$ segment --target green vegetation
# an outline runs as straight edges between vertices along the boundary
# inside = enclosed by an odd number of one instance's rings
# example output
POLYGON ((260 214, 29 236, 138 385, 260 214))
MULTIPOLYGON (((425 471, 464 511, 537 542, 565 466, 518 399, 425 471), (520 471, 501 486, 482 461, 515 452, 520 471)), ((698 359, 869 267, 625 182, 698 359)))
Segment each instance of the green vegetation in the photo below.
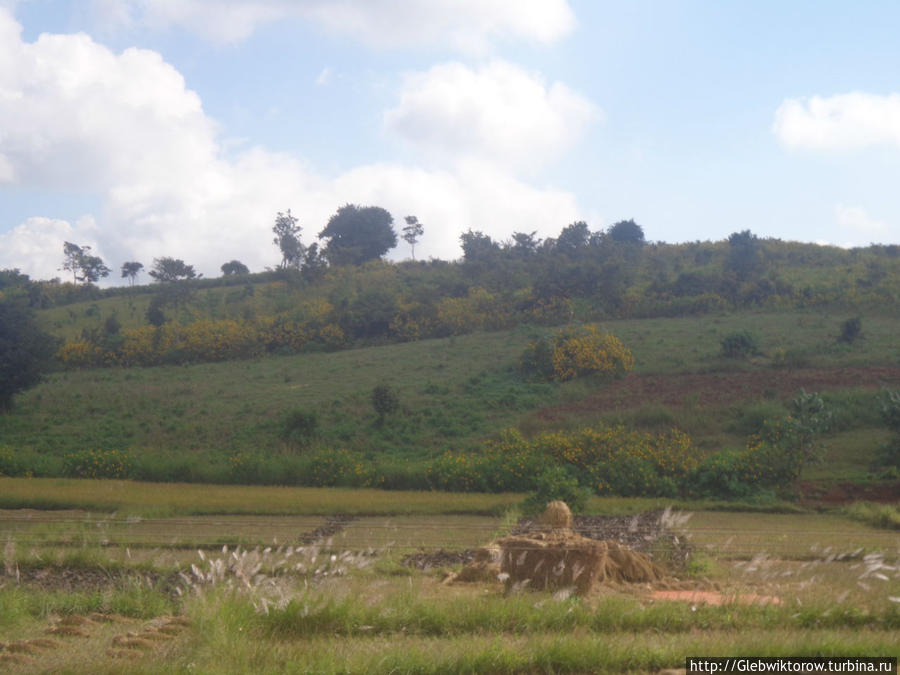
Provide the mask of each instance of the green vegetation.
MULTIPOLYGON (((375 517, 356 520, 327 541, 301 548, 294 545, 299 534, 321 522, 220 516, 213 519, 162 519, 118 518, 50 521, 47 514, 21 520, 13 532, 4 520, 2 567, 21 571, 22 582, 0 588, 0 641, 6 645, 43 645, 28 652, 30 662, 3 661, 10 672, 298 672, 520 672, 651 671, 682 666, 685 655, 895 656, 899 623, 893 535, 835 515, 719 513, 700 512, 678 526, 677 533, 693 542, 696 559, 710 579, 681 580, 690 587, 716 589, 726 596, 755 594, 780 600, 767 605, 730 603, 720 606, 655 598, 644 585, 619 585, 585 598, 544 592, 504 593, 501 583, 441 584, 441 575, 400 566, 400 556, 412 550, 460 549, 488 541, 501 518, 375 517), (95 590, 42 587, 33 580, 49 578, 82 585, 105 579, 95 590), (255 530, 264 548, 234 550, 234 541, 255 530), (59 625, 83 625, 82 633, 57 634, 47 647, 46 630, 59 625), (137 655, 109 649, 142 635, 137 655), (165 539, 177 527, 178 538, 165 539)), ((259 504, 279 489, 267 488, 258 492, 259 504)))

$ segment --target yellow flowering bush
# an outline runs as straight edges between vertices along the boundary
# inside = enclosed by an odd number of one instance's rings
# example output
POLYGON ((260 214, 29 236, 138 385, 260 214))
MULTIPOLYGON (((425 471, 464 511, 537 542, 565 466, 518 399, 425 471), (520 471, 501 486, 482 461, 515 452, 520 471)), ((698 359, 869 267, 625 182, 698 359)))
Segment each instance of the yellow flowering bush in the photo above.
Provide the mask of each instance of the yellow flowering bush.
POLYGON ((81 478, 110 478, 119 479, 129 477, 132 466, 132 461, 130 456, 117 450, 106 450, 98 449, 70 453, 64 457, 64 471, 67 476, 81 478))
POLYGON ((564 381, 587 375, 598 375, 604 377, 622 377, 633 368, 634 359, 632 354, 617 337, 604 331, 594 323, 576 328, 558 331, 550 338, 541 339, 527 347, 521 358, 521 365, 524 372, 546 379, 564 381))

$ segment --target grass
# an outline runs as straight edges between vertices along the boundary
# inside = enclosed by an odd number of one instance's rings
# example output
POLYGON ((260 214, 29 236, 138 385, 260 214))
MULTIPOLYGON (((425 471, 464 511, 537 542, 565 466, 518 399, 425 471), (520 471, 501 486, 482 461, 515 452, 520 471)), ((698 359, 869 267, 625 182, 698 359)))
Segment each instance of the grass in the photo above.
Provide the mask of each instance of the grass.
MULTIPOLYGON (((446 450, 476 450, 506 427, 520 427, 527 433, 613 422, 657 432, 675 425, 689 433, 703 452, 744 445, 744 437, 768 417, 783 414, 784 401, 735 398, 712 406, 692 404, 688 393, 681 406, 668 406, 649 400, 632 409, 614 412, 584 409, 548 422, 539 415, 544 408, 582 400, 605 385, 589 379, 556 384, 523 381, 516 370, 519 354, 540 330, 524 327, 513 330, 328 353, 293 355, 227 363, 55 373, 45 383, 19 396, 12 413, 0 416, 0 433, 5 447, 21 458, 35 475, 63 475, 68 452, 115 449, 131 456, 133 476, 145 480, 233 483, 298 483, 305 480, 310 446, 283 440, 285 419, 296 409, 314 413, 319 428, 310 445, 352 450, 366 466, 376 466, 389 487, 429 487, 422 470, 427 461, 446 450), (380 424, 369 400, 373 386, 385 381, 398 391, 401 410, 380 424), (241 474, 228 461, 239 453, 265 461, 241 474)), ((810 312, 773 313, 769 312, 706 317, 610 321, 604 325, 623 339, 636 355, 636 373, 647 375, 714 372, 723 377, 749 370, 769 372, 778 348, 809 350, 817 367, 896 364, 898 356, 894 337, 900 329, 900 319, 875 316, 866 319, 866 339, 850 348, 834 346, 833 325, 837 318, 810 312), (725 359, 719 353, 721 336, 747 328, 759 334, 764 355, 748 361, 725 359)), ((873 402, 874 391, 857 388, 827 393, 837 413, 835 455, 815 477, 867 480, 865 465, 884 433, 873 402)))
MULTIPOLYGON (((431 491, 388 491, 372 489, 275 487, 154 483, 105 479, 23 478, 0 477, 0 509, 40 509, 60 512, 69 509, 117 514, 122 517, 162 518, 209 515, 319 516, 338 514, 395 516, 410 515, 500 515, 521 504, 525 494, 450 493, 431 491)), ((704 500, 686 502, 664 498, 628 497, 592 497, 588 503, 586 513, 613 515, 626 515, 669 506, 686 509, 787 513, 803 511, 791 503, 775 501, 763 503, 704 500)), ((65 514, 51 518, 65 519, 65 514)))
POLYGON ((879 504, 868 502, 857 502, 842 509, 842 513, 855 520, 872 525, 876 527, 896 530, 900 530, 900 507, 896 504, 879 504))
MULTIPOLYGON (((131 673, 172 672, 230 673, 357 672, 644 672, 683 665, 685 655, 895 656, 900 613, 895 534, 838 515, 697 512, 682 528, 703 551, 711 579, 679 582, 689 586, 775 595, 784 599, 781 606, 710 606, 652 600, 641 585, 610 587, 586 599, 531 592, 505 596, 498 585, 472 584, 443 585, 435 574, 407 570, 401 576, 389 552, 413 546, 461 548, 485 542, 505 522, 498 516, 369 516, 350 523, 325 549, 311 547, 289 559, 307 561, 307 572, 297 578, 268 563, 251 584, 230 585, 227 574, 212 584, 190 583, 191 592, 178 598, 151 585, 118 581, 99 591, 57 591, 5 584, 0 590, 0 642, 37 638, 56 617, 97 611, 130 617, 116 625, 91 628, 91 638, 65 638, 65 650, 36 654, 34 665, 10 665, 10 672, 131 673), (115 633, 144 630, 170 613, 189 616, 193 625, 174 640, 152 646, 133 660, 120 660, 107 650, 115 633), (388 544, 377 558, 361 558, 343 574, 332 573, 353 550, 388 544), (841 559, 832 553, 857 544, 866 550, 841 559)), ((113 539, 119 526, 150 535, 168 528, 184 544, 203 545, 212 536, 255 527, 261 537, 284 532, 284 525, 310 526, 321 520, 297 517, 222 516, 144 520, 120 518, 107 529, 113 539)), ((110 567, 121 548, 85 539, 79 565, 110 567)), ((3 535, 20 549, 3 553, 26 560, 38 544, 27 540, 27 527, 3 535)), ((84 539, 73 513, 49 534, 84 539)), ((157 540, 157 562, 141 570, 171 571, 158 563, 165 555, 181 555, 173 543, 157 540)), ((191 578, 190 562, 211 568, 221 553, 207 553, 203 563, 193 551, 179 563, 191 578)), ((251 552, 243 569, 254 569, 255 561, 277 563, 278 552, 251 552)), ((609 500, 609 510, 636 507, 638 501, 609 500)), ((89 531, 116 518, 89 517, 85 522, 89 531)), ((67 559, 62 548, 55 559, 61 564, 67 559)), ((55 515, 34 513, 33 520, 55 515)))
POLYGON ((315 515, 340 513, 397 515, 408 514, 498 514, 521 501, 523 494, 497 494, 382 491, 374 489, 315 488, 164 484, 142 483, 130 481, 77 479, 0 478, 0 508, 83 509, 104 512, 114 512, 151 517, 181 515, 224 514, 315 515))

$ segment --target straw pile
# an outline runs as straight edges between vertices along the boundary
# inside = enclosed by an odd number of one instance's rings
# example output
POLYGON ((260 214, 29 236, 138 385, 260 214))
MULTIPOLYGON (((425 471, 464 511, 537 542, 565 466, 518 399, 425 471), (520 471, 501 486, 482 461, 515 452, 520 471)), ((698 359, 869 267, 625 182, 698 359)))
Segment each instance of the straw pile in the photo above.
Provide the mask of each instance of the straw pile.
POLYGON ((573 517, 569 508, 562 500, 550 503, 539 521, 539 529, 528 533, 503 537, 475 551, 475 560, 456 574, 449 575, 445 582, 466 582, 504 580, 508 589, 530 588, 535 589, 552 589, 574 588, 577 593, 585 595, 591 592, 597 584, 613 582, 622 583, 642 583, 660 581, 665 573, 646 556, 614 541, 600 541, 581 536, 572 530, 573 517))
POLYGON ((500 573, 505 576, 507 588, 555 589, 573 587, 580 595, 588 594, 598 583, 619 582, 641 583, 657 581, 664 576, 663 570, 653 563, 648 557, 614 541, 598 541, 584 537, 572 531, 572 514, 564 502, 552 502, 540 519, 541 531, 504 537, 494 542, 500 549, 500 573))

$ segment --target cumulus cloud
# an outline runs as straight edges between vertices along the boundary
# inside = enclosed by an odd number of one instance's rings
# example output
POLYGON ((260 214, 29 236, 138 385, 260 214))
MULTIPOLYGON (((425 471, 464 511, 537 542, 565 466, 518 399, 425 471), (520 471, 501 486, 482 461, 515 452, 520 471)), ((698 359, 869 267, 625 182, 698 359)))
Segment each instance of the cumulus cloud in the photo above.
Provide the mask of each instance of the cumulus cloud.
MULTIPOLYGON (((276 211, 292 208, 304 227, 304 241, 311 243, 335 209, 345 202, 383 205, 401 222, 404 215, 416 214, 427 228, 417 253, 446 259, 459 257, 458 235, 471 226, 503 239, 516 230, 558 229, 580 216, 573 196, 559 190, 530 186, 484 158, 462 158, 445 169, 426 170, 393 163, 368 164, 331 176, 322 175, 295 156, 254 147, 229 155, 214 121, 205 114, 200 98, 186 87, 183 77, 156 52, 131 48, 117 55, 85 35, 43 35, 32 43, 23 42, 20 27, 7 12, 0 10, 0 179, 8 189, 80 191, 100 197, 101 211, 73 222, 43 218, 39 212, 0 236, 0 267, 17 267, 38 278, 57 276, 64 240, 90 246, 114 269, 127 260, 138 260, 149 266, 155 256, 178 256, 208 276, 217 275, 222 262, 236 257, 256 271, 279 261, 270 230, 276 211)), ((552 87, 541 90, 552 119, 552 87)), ((548 133, 559 140, 561 130, 548 133)), ((499 152, 500 145, 483 154, 499 152)))
POLYGON ((92 217, 86 216, 72 224, 64 220, 41 217, 31 217, 11 230, 0 234, 0 268, 11 269, 19 269, 35 278, 46 279, 61 276, 60 269, 63 259, 63 242, 68 241, 76 242, 83 246, 91 246, 92 253, 103 257, 103 250, 97 237, 100 234, 96 223, 92 217))
POLYGON ((546 43, 553 42, 572 30, 576 21, 567 0, 95 0, 95 11, 108 20, 128 25, 139 23, 155 28, 179 26, 219 42, 236 42, 248 38, 260 25, 290 18, 311 21, 337 34, 346 34, 367 44, 380 47, 398 47, 441 44, 469 52, 484 51, 494 39, 521 38, 546 43))
POLYGON ((883 145, 900 147, 900 93, 882 96, 858 92, 826 97, 815 96, 810 98, 785 100, 776 111, 773 132, 784 145, 790 148, 813 150, 854 150, 883 145))
POLYGON ((835 205, 835 219, 837 224, 842 228, 850 230, 849 234, 867 234, 871 235, 884 234, 890 231, 889 225, 885 222, 874 218, 863 207, 849 207, 841 204, 835 205))
POLYGON ((457 62, 438 65, 424 72, 406 75, 398 105, 385 113, 384 121, 387 128, 418 148, 445 156, 472 156, 512 166, 534 168, 559 155, 581 137, 587 125, 599 116, 599 110, 588 100, 559 82, 548 85, 541 76, 506 62, 495 61, 476 70, 457 62))

